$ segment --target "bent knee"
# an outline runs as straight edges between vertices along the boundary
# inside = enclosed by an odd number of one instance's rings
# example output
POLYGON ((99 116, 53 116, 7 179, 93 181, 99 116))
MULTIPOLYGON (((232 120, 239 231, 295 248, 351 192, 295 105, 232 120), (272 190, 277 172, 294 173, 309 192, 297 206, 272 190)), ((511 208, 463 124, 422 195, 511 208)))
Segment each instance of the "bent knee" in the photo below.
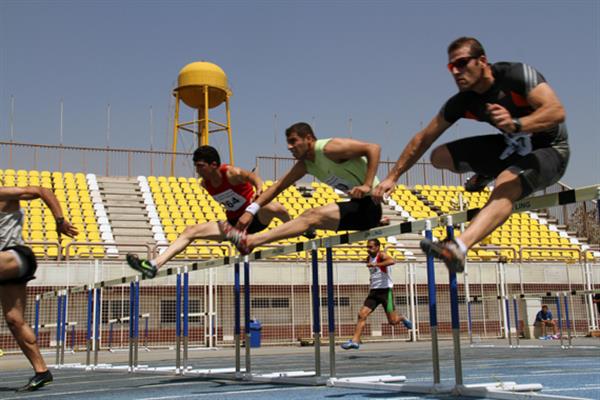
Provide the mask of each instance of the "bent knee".
POLYGON ((24 325, 25 325, 25 321, 23 317, 20 313, 12 313, 12 312, 5 315, 5 320, 9 328, 9 329, 13 330, 14 329, 18 329, 24 325))

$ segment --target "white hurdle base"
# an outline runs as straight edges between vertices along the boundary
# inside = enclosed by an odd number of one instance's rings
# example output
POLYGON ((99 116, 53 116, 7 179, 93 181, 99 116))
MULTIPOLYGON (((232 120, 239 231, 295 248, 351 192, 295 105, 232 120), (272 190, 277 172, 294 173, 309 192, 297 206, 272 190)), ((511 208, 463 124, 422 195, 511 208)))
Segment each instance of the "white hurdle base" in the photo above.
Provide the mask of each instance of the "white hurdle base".
POLYGON ((374 376, 343 378, 331 378, 327 381, 327 385, 333 387, 340 387, 360 389, 371 389, 394 392, 422 394, 446 394, 458 396, 505 400, 590 400, 584 398, 543 394, 538 392, 544 387, 540 384, 518 384, 515 382, 504 382, 473 384, 464 385, 442 384, 426 384, 392 383, 392 382, 404 381, 406 377, 400 376, 383 375, 385 376, 374 376))
POLYGON ((271 383, 294 384, 308 386, 317 386, 326 385, 327 381, 327 377, 323 376, 316 376, 315 371, 287 371, 285 372, 277 372, 261 374, 247 374, 244 376, 244 380, 256 382, 271 383))
POLYGON ((328 386, 349 387, 353 384, 372 384, 396 382, 406 382, 406 376, 380 375, 378 376, 366 376, 354 377, 336 378, 332 378, 328 379, 327 384, 328 386))

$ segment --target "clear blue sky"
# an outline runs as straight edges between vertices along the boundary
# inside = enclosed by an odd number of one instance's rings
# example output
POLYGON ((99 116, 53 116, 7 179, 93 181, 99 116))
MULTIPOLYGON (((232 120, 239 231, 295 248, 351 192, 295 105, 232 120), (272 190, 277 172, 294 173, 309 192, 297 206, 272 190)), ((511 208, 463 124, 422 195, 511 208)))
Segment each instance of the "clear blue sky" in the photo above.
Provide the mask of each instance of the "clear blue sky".
MULTIPOLYGON (((446 68, 446 45, 458 36, 471 35, 480 38, 491 61, 523 61, 541 70, 566 107, 573 156, 563 181, 574 186, 600 182, 600 3, 596 1, 381 1, 377 2, 207 1, 1 1, 0 6, 0 140, 9 140, 10 97, 15 96, 15 141, 57 144, 59 140, 59 100, 64 99, 64 144, 99 146, 106 145, 106 107, 111 103, 111 147, 150 148, 149 108, 153 106, 155 123, 154 148, 166 148, 171 139, 169 103, 179 70, 188 63, 199 60, 213 61, 226 71, 232 88, 232 117, 237 165, 252 167, 256 155, 288 154, 284 147, 283 128, 302 119, 315 125, 318 137, 348 136, 351 117, 353 137, 383 144, 383 159, 395 159, 413 134, 433 117, 447 98, 457 90, 446 68)), ((440 138, 440 143, 471 134, 493 132, 493 128, 485 124, 462 120, 440 138)), ((180 150, 190 151, 194 140, 187 135, 180 150)), ((214 144, 225 150, 224 136, 214 138, 214 144)))

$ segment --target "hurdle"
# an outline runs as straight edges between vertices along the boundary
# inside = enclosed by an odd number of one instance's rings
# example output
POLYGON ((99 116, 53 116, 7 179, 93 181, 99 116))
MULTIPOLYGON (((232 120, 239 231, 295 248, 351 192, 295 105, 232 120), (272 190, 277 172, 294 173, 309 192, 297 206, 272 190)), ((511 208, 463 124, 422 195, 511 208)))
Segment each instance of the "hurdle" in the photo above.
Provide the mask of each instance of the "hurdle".
MULTIPOLYGON (((538 384, 520 385, 513 382, 467 385, 463 384, 458 313, 458 301, 456 275, 450 274, 451 301, 454 354, 455 384, 441 384, 436 382, 435 371, 436 360, 434 356, 434 385, 401 384, 387 383, 385 378, 374 381, 362 377, 362 381, 346 381, 335 377, 335 364, 330 364, 330 377, 326 383, 331 386, 361 387, 412 393, 446 393, 471 397, 479 397, 504 399, 511 398, 559 399, 564 397, 530 393, 541 390, 542 386, 538 384), (517 393, 523 391, 527 393, 517 393)), ((313 272, 315 264, 318 268, 317 247, 323 247, 330 250, 332 246, 375 238, 430 230, 441 225, 447 227, 448 234, 452 236, 452 225, 470 221, 478 213, 478 208, 446 215, 377 228, 369 230, 316 239, 270 249, 257 251, 247 256, 245 260, 252 261, 306 250, 310 248, 313 255, 313 272)), ((512 212, 520 212, 596 199, 600 198, 600 184, 561 192, 529 197, 515 203, 512 212)), ((68 293, 79 293, 91 288, 96 289, 98 298, 100 287, 130 283, 139 280, 139 276, 130 276, 95 283, 91 285, 66 289, 68 293)), ((229 265, 234 260, 239 264, 240 256, 222 258, 196 262, 191 265, 191 271, 195 271, 229 265)), ((320 324, 313 323, 315 336, 315 359, 320 362, 320 356, 317 350, 317 339, 320 339, 320 324)), ((158 272, 157 276, 165 276, 173 274, 173 268, 166 268, 158 272)), ((435 310, 435 288, 430 299, 430 309, 435 310)), ((56 291, 42 294, 42 298, 56 297, 56 291)), ((330 344, 335 340, 335 330, 331 330, 330 344)), ((318 278, 318 269, 312 276, 318 278)), ((333 300, 328 304, 333 310, 333 300)), ((319 296, 318 292, 313 291, 313 296, 319 296)), ((314 372, 320 377, 320 369, 314 372)), ((301 383, 294 380, 293 383, 301 383)))
MULTIPOLYGON (((107 349, 110 352, 114 352, 121 351, 118 349, 113 349, 113 338, 114 334, 113 332, 115 324, 124 324, 129 323, 130 317, 126 315, 125 317, 109 319, 108 321, 109 327, 107 349)), ((144 314, 141 314, 137 317, 144 320, 144 339, 143 346, 145 351, 151 351, 148 347, 148 320, 150 316, 149 312, 144 314)))
MULTIPOLYGON (((470 347, 475 348, 541 348, 548 347, 543 344, 521 344, 519 334, 519 325, 521 321, 519 313, 519 305, 518 301, 528 297, 540 297, 553 298, 552 302, 556 309, 556 313, 559 337, 560 341, 560 348, 565 350, 572 349, 593 349, 600 348, 600 346, 589 345, 573 344, 573 334, 572 330, 575 325, 575 323, 572 311, 573 297, 578 295, 586 297, 591 294, 600 293, 600 290, 585 290, 581 291, 573 290, 569 291, 563 290, 553 292, 551 291, 536 293, 532 293, 495 296, 476 296, 473 298, 482 299, 493 299, 502 302, 505 306, 505 314, 503 323, 507 324, 508 328, 506 337, 508 345, 498 344, 478 344, 470 343, 470 347), (513 345, 511 325, 511 315, 514 319, 514 323, 516 328, 514 341, 513 345), (511 313, 511 305, 513 309, 511 313)), ((528 321, 523 321, 523 329, 527 329, 528 325, 528 321)))

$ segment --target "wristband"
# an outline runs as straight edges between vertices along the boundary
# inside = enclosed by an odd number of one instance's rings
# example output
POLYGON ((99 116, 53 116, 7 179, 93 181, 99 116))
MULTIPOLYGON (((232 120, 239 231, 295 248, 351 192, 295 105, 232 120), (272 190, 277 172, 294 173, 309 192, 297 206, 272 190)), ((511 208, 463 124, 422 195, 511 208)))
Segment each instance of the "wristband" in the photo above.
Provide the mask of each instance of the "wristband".
POLYGON ((65 218, 63 217, 59 217, 55 219, 55 220, 57 227, 59 227, 65 222, 65 218))
POLYGON ((253 202, 244 210, 254 216, 260 209, 261 208, 260 205, 255 202, 253 202))
POLYGON ((512 121, 515 127, 515 133, 517 132, 521 132, 522 130, 522 124, 519 118, 513 118, 512 121))

